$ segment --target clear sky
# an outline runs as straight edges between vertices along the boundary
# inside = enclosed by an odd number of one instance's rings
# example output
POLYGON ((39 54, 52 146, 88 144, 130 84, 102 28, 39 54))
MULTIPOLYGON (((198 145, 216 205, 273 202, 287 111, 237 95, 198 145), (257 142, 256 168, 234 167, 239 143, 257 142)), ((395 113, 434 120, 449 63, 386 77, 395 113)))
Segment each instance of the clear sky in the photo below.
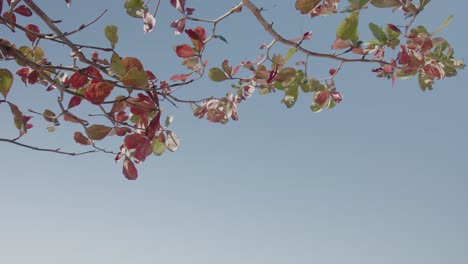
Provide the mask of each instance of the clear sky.
MULTIPOLYGON (((415 79, 400 81, 392 88, 390 81, 376 78, 370 70, 374 65, 346 64, 336 84, 344 96, 343 102, 334 109, 316 114, 309 111, 310 95, 302 95, 293 110, 280 105, 281 95, 255 96, 239 106, 240 121, 223 126, 194 118, 189 107, 167 107, 166 111, 175 116, 173 129, 181 139, 182 145, 179 151, 148 159, 140 168, 138 181, 128 181, 121 175, 121 164, 115 164, 112 156, 101 154, 73 157, 31 151, 8 144, 0 143, 0 263, 17 264, 79 264, 125 264, 129 263, 194 264, 312 263, 329 264, 413 264, 468 263, 468 132, 467 75, 464 70, 456 77, 437 83, 434 92, 421 92, 415 79)), ((179 15, 165 0, 161 4, 156 29, 149 35, 143 34, 141 21, 126 16, 121 1, 100 1, 76 0, 68 10, 62 1, 37 1, 55 19, 65 20, 60 26, 67 32, 91 20, 107 7, 109 12, 94 25, 73 37, 78 42, 99 45, 108 45, 103 33, 104 25, 111 24, 119 25, 120 37, 117 49, 121 56, 137 56, 161 79, 183 71, 172 49, 173 45, 187 42, 187 37, 174 37, 168 24, 179 15)), ((248 9, 218 25, 220 32, 230 43, 211 42, 207 55, 211 66, 219 65, 224 57, 235 63, 253 59, 262 52, 257 47, 272 40, 255 22, 248 9)), ((293 1, 257 1, 253 2, 266 8, 264 15, 289 39, 311 30, 315 33, 306 48, 328 51, 337 25, 343 17, 313 19, 297 16, 293 1)), ((468 58, 466 29, 468 1, 431 1, 416 24, 426 24, 431 32, 451 13, 456 19, 440 34, 453 44, 457 57, 468 58)), ((23 140, 39 146, 62 147, 66 150, 83 150, 71 139, 76 127, 65 123, 54 133, 48 133, 37 115, 33 119, 35 126, 23 140)), ((42 111, 48 103, 43 87, 25 87, 16 80, 10 99, 26 103, 34 110, 42 111)), ((178 96, 192 99, 209 95, 224 95, 231 84, 202 81, 179 90, 178 96)), ((199 17, 215 18, 238 1, 189 0, 187 5, 196 7, 199 17)), ((380 23, 401 23, 401 14, 369 9, 361 23, 361 36, 369 37, 367 23, 371 20, 380 23)), ((17 132, 12 129, 12 118, 7 108, 1 105, 0 137, 14 137, 17 132)), ((334 63, 311 59, 310 74, 322 79, 334 63)), ((66 49, 59 46, 45 50, 50 57, 61 60, 66 49)), ((10 35, 2 26, 0 35, 10 35)))

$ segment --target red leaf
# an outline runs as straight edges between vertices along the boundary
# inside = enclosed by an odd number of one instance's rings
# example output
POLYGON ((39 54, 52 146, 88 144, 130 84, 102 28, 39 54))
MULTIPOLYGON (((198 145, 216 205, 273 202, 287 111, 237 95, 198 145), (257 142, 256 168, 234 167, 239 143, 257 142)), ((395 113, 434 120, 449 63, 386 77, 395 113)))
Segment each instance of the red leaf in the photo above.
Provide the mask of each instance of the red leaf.
POLYGON ((143 163, 150 154, 152 153, 153 149, 151 143, 152 142, 145 137, 146 141, 135 149, 134 158, 136 163, 143 163))
POLYGON ((39 76, 39 72, 35 71, 31 71, 33 72, 30 72, 27 78, 28 85, 29 84, 33 84, 37 83, 39 76))
POLYGON ((156 109, 154 103, 149 97, 144 95, 140 93, 139 95, 138 93, 138 98, 130 98, 126 100, 129 104, 130 110, 132 114, 137 115, 141 115, 139 116, 145 115, 150 112, 156 109))
POLYGON ((155 75, 150 71, 146 70, 148 71, 145 71, 147 75, 149 80, 156 80, 157 79, 155 75))
POLYGON ((16 73, 17 75, 21 77, 22 81, 27 85, 27 78, 30 72, 30 68, 28 67, 22 67, 24 68, 20 68, 16 73))
POLYGON ((177 56, 184 58, 192 57, 192 56, 196 55, 196 54, 193 48, 190 46, 186 44, 184 44, 176 46, 176 52, 177 56))
POLYGON ((91 143, 89 139, 80 132, 75 132, 74 135, 74 139, 76 143, 83 145, 91 145, 91 143))
POLYGON ((206 32, 204 28, 200 26, 197 26, 197 27, 192 30, 192 29, 185 30, 186 34, 190 37, 193 44, 196 50, 201 51, 202 51, 204 46, 204 42, 206 39, 206 32))
POLYGON ((129 119, 129 117, 126 113, 125 111, 119 111, 116 116, 115 118, 116 120, 117 121, 122 123, 129 119))
POLYGON ((84 73, 92 77, 92 83, 95 82, 101 82, 102 76, 100 73, 99 69, 98 69, 94 67, 90 66, 91 67, 87 67, 84 71, 84 73))
POLYGON ((175 75, 170 78, 170 80, 174 82, 179 81, 185 82, 186 80, 192 73, 187 73, 189 74, 185 74, 175 75))
POLYGON ((127 134, 127 133, 131 133, 133 131, 130 128, 126 127, 118 127, 116 128, 115 129, 115 134, 119 136, 123 136, 127 134))
POLYGON ((70 100, 68 105, 68 109, 70 109, 74 107, 79 105, 81 103, 82 99, 81 97, 77 96, 73 96, 70 100))
POLYGON ((28 17, 32 16, 32 12, 29 8, 24 5, 22 5, 18 6, 18 7, 14 9, 14 13, 15 12, 26 17, 28 17))
POLYGON ((94 104, 102 104, 104 101, 110 94, 114 87, 115 86, 108 82, 95 82, 97 83, 92 83, 87 89, 84 95, 87 100, 94 104))
POLYGON ((123 164, 123 173, 125 177, 129 180, 136 180, 138 176, 138 172, 133 162, 127 157, 126 157, 123 164))
POLYGON ((87 76, 83 75, 79 72, 75 72, 63 83, 66 85, 70 85, 72 88, 79 89, 86 85, 89 80, 89 79, 87 76))
POLYGON ((329 96, 329 92, 327 91, 323 91, 318 93, 315 99, 315 103, 316 103, 321 106, 327 101, 329 96))
POLYGON ((152 153, 152 149, 151 142, 146 136, 139 134, 130 134, 132 135, 127 135, 124 140, 124 142, 125 146, 129 149, 135 149, 134 156, 135 161, 138 163, 144 162, 147 156, 151 154, 152 153))
POLYGON ((26 32, 26 35, 28 39, 32 42, 33 42, 38 38, 37 34, 41 33, 40 32, 39 28, 35 25, 33 24, 29 24, 24 27, 30 32, 26 32))
POLYGON ((155 137, 156 133, 160 128, 161 127, 160 124, 161 111, 158 111, 154 118, 153 118, 148 126, 146 131, 146 135, 149 139, 153 139, 155 137))
POLYGON ((124 140, 124 142, 125 146, 129 149, 136 149, 139 145, 144 144, 144 142, 148 140, 146 137, 146 136, 139 134, 130 134, 132 135, 127 135, 124 140))
POLYGON ((333 68, 329 70, 329 75, 333 76, 333 74, 334 76, 337 70, 333 68))
POLYGON ((3 17, 7 22, 13 29, 15 28, 16 20, 16 15, 12 12, 5 12, 3 15, 3 17))
POLYGON ((400 64, 404 65, 408 64, 411 60, 411 58, 406 49, 406 46, 402 45, 401 44, 401 49, 399 53, 398 54, 397 59, 399 63, 400 64))

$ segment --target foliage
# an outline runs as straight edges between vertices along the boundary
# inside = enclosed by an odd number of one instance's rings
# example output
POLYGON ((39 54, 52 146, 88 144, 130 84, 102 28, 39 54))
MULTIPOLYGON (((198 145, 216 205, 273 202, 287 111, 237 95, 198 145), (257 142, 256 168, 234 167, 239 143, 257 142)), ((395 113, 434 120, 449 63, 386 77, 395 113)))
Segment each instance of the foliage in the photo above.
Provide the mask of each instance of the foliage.
MULTIPOLYGON (((304 43, 312 37, 312 32, 307 32, 295 39, 289 40, 280 35, 263 16, 263 9, 258 7, 251 0, 243 0, 216 19, 210 20, 195 17, 196 10, 187 6, 185 0, 171 0, 161 3, 171 5, 181 18, 169 24, 177 35, 181 35, 185 43, 174 46, 174 59, 179 59, 186 70, 175 74, 168 80, 161 80, 137 58, 117 53, 117 47, 127 41, 119 39, 119 29, 117 25, 107 25, 102 31, 110 47, 101 47, 73 42, 69 37, 94 23, 103 15, 71 32, 63 32, 49 16, 32 0, 0 1, 0 26, 29 40, 30 45, 18 47, 12 39, 0 39, 0 61, 16 61, 17 69, 0 67, 0 104, 8 105, 19 137, 0 140, 36 150, 72 155, 100 152, 114 154, 116 160, 123 160, 123 173, 127 179, 136 179, 138 174, 135 164, 142 163, 151 155, 161 156, 165 151, 176 151, 180 144, 177 134, 169 129, 173 118, 163 114, 163 103, 176 104, 190 104, 196 117, 223 124, 238 119, 238 105, 254 94, 257 89, 260 94, 283 93, 282 103, 289 108, 294 106, 300 94, 310 93, 312 98, 311 110, 315 112, 333 108, 344 99, 336 87, 335 78, 346 63, 365 63, 378 65, 371 70, 379 77, 395 80, 416 76, 420 87, 423 91, 432 89, 437 80, 455 76, 458 70, 464 68, 463 61, 454 57, 454 51, 449 42, 436 35, 451 21, 451 16, 435 32, 430 32, 423 26, 414 26, 417 17, 431 0, 388 0, 348 0, 348 5, 340 10, 340 0, 296 0, 294 7, 299 15, 307 15, 311 17, 345 14, 341 23, 336 26, 336 39, 329 41, 334 53, 321 53, 305 48, 304 43), (58 97, 56 114, 50 108, 39 112, 28 110, 50 123, 49 132, 63 121, 76 125, 78 130, 72 135, 76 143, 91 149, 80 153, 65 152, 58 149, 44 149, 18 142, 33 126, 30 122, 31 116, 25 115, 23 108, 8 99, 15 82, 45 87, 45 91, 58 97), (227 38, 216 33, 217 25, 228 17, 249 11, 272 38, 270 43, 262 47, 265 53, 260 59, 234 65, 225 60, 210 68, 203 56, 210 42, 218 39, 228 44, 227 38), (214 82, 233 82, 231 91, 224 97, 219 98, 211 97, 200 100, 181 99, 173 94, 175 90, 206 76, 214 82), (371 22, 367 28, 359 25, 360 18, 370 8, 381 8, 401 12, 408 22, 403 27, 392 24, 380 25, 371 22), (338 62, 338 67, 329 70, 329 77, 322 81, 310 76, 307 67, 309 57, 325 58, 338 62), (62 43, 68 47, 71 53, 71 67, 54 63, 54 59, 47 56, 42 47, 53 42, 62 43), (94 115, 80 116, 74 112, 85 103, 97 108, 106 120, 103 124, 95 123, 94 115), (110 151, 100 147, 99 142, 111 136, 123 138, 118 151, 110 151), (290 46, 286 54, 270 54, 274 45, 290 46), (30 16, 38 16, 46 26, 27 24, 30 16), (375 38, 366 40, 360 37, 359 31, 369 31, 375 38), (304 60, 294 63, 289 61, 294 56, 302 56, 304 60), (394 57, 385 53, 393 50, 394 57)), ((155 3, 154 12, 150 12, 151 1, 127 0, 123 2, 123 13, 142 21, 144 33, 150 33, 156 25, 156 18, 160 2, 155 3)), ((68 0, 66 4, 73 9, 72 2, 68 0)))

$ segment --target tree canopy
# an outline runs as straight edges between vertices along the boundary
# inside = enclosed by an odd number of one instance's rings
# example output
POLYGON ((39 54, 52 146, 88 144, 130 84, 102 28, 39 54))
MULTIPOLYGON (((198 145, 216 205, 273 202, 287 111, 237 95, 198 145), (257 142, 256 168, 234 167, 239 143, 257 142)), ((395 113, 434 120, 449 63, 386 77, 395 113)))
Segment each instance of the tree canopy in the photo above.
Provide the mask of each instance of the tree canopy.
MULTIPOLYGON (((5 33, 0 40, 0 59, 5 66, 0 67, 1 111, 10 110, 14 126, 18 131, 18 136, 13 138, 0 138, 1 141, 32 149, 74 156, 99 152, 114 155, 116 161, 123 160, 123 173, 127 179, 137 179, 138 173, 135 165, 144 162, 149 157, 175 151, 181 146, 178 136, 171 128, 173 117, 165 112, 165 108, 186 104, 191 106, 194 116, 211 122, 224 124, 231 120, 238 120, 238 107, 257 93, 261 95, 281 93, 281 104, 292 109, 300 95, 311 97, 310 110, 316 112, 336 107, 344 98, 338 86, 340 70, 347 64, 368 64, 369 76, 387 79, 395 86, 400 79, 414 78, 422 91, 433 90, 437 81, 457 75, 457 70, 464 69, 464 62, 454 56, 454 50, 447 40, 440 36, 441 30, 451 22, 451 15, 438 28, 432 29, 417 24, 418 17, 431 0, 407 0, 297 0, 289 5, 300 16, 308 16, 312 21, 336 16, 341 19, 327 50, 315 50, 310 41, 318 37, 312 28, 295 37, 276 29, 284 17, 271 21, 264 15, 268 10, 254 1, 242 0, 224 12, 208 19, 197 15, 201 10, 190 8, 190 1, 180 0, 160 1, 122 0, 121 19, 102 28, 102 37, 108 41, 106 46, 97 45, 86 37, 86 30, 107 14, 106 10, 96 15, 95 19, 68 31, 63 30, 68 19, 57 20, 33 0, 11 1, 0 0, 0 25, 5 33), (144 65, 141 58, 120 52, 119 47, 133 40, 119 38, 119 24, 132 19, 141 20, 141 38, 153 33, 155 27, 171 27, 180 40, 173 45, 173 59, 180 62, 180 69, 165 79, 157 77, 167 75, 159 65, 144 65), (235 62, 224 59, 214 61, 207 54, 215 41, 229 46, 229 33, 221 33, 223 25, 233 16, 253 16, 259 25, 270 36, 259 48, 259 56, 255 58, 238 58, 235 62), (72 136, 76 143, 88 147, 82 152, 72 152, 25 143, 21 140, 35 129, 33 115, 49 123, 48 130, 53 133, 62 122, 77 128, 72 136), (52 99, 50 105, 44 109, 34 109, 29 105, 10 100, 9 94, 25 92, 18 89, 21 83, 27 86, 39 86, 52 99), (193 98, 184 96, 183 89, 203 78, 226 85, 225 96, 210 95, 193 98), (383 24, 372 22, 364 26, 360 21, 364 17, 370 17, 379 9, 395 13, 403 19, 383 24), (315 58, 329 60, 337 64, 327 70, 327 76, 315 76, 308 65, 315 58), (172 21, 160 21, 158 14, 161 5, 169 5, 179 18, 172 21), (66 46, 68 53, 50 56, 44 50, 55 45, 66 46), (102 143, 109 138, 120 138, 120 143, 112 149, 102 143), (364 31, 373 36, 368 39, 362 37, 364 31), (66 57, 66 64, 61 61, 66 57)), ((73 1, 66 0, 63 8, 73 8, 73 1)), ((247 29, 238 29, 252 35, 247 29)), ((259 43, 246 43, 253 46, 259 43)))

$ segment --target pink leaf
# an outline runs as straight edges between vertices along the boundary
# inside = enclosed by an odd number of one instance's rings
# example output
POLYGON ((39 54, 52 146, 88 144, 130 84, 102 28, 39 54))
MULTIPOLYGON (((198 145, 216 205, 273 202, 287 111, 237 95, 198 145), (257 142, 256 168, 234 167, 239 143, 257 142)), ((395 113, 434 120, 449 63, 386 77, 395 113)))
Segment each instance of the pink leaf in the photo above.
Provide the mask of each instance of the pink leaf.
POLYGON ((143 17, 144 23, 144 32, 147 33, 151 32, 153 29, 155 25, 156 21, 155 17, 148 12, 145 12, 143 17))
POLYGON ((170 0, 171 5, 175 7, 177 10, 183 14, 185 13, 185 4, 186 0, 170 0))
POLYGON ((330 95, 332 99, 335 103, 339 103, 341 102, 343 98, 340 92, 339 92, 334 91, 330 93, 330 95))
POLYGON ((175 75, 170 78, 170 80, 174 82, 179 81, 185 82, 187 79, 192 73, 187 73, 189 74, 185 74, 175 75))
POLYGON ((173 28, 174 28, 174 33, 175 35, 179 35, 183 32, 185 28, 186 20, 187 19, 183 18, 172 22, 170 26, 173 28))

